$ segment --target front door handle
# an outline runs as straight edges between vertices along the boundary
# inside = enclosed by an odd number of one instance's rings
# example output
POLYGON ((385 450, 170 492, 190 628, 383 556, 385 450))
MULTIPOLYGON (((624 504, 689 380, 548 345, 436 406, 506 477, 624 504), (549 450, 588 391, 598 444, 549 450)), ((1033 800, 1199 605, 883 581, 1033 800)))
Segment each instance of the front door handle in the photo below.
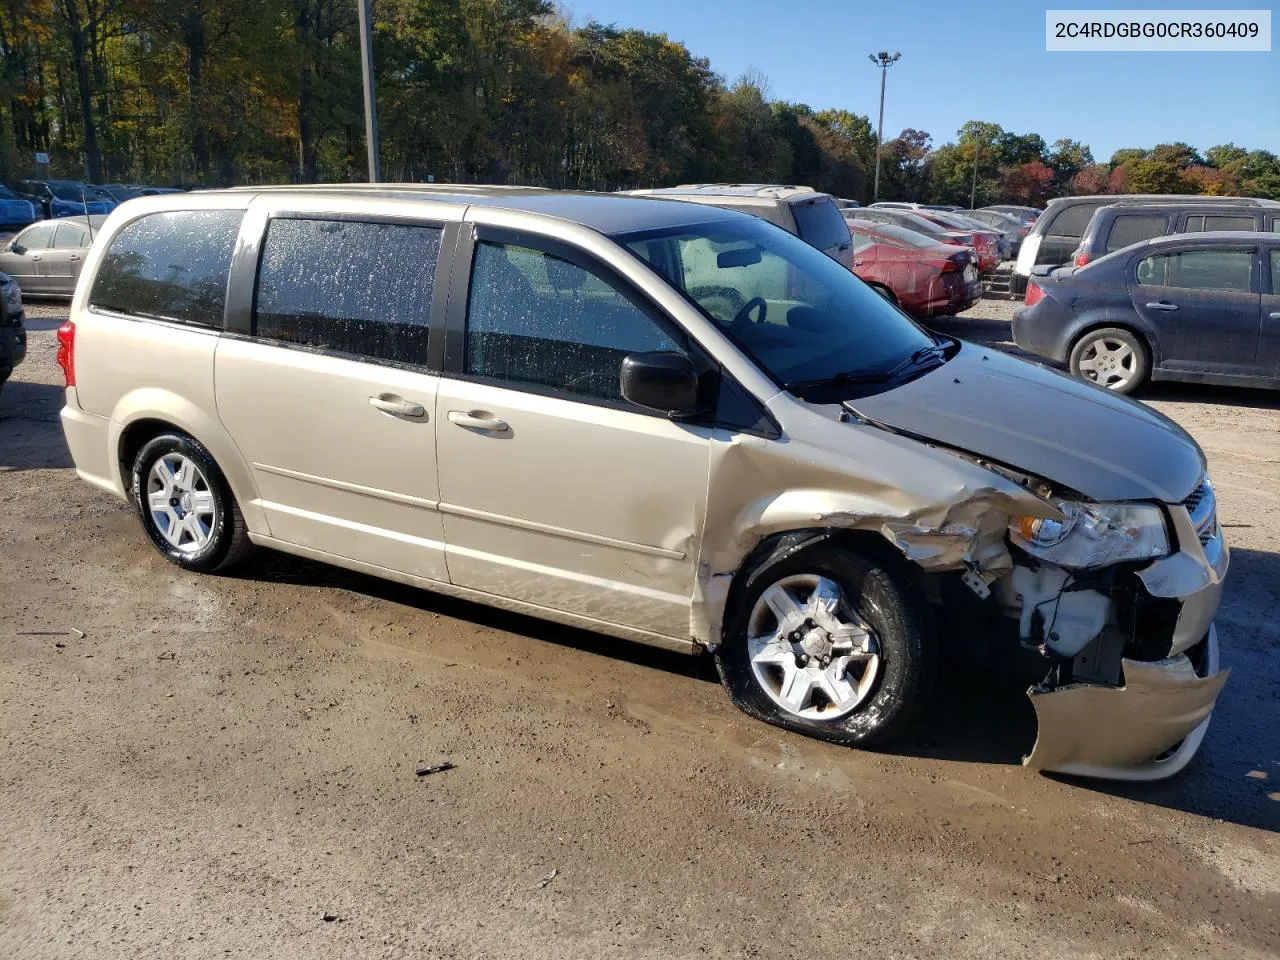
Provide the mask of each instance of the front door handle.
POLYGON ((1166 312, 1176 311, 1179 309, 1177 305, 1164 302, 1150 302, 1145 305, 1147 309, 1166 312))
POLYGON ((376 396, 368 397, 369 404, 380 411, 402 419, 424 421, 428 419, 426 410, 424 406, 415 402, 407 401, 397 395, 384 393, 376 396))
POLYGON ((503 420, 489 416, 478 415, 472 412, 453 410, 448 413, 449 422, 464 428, 495 433, 501 433, 510 430, 509 425, 503 420))
POLYGON ((72 262, 78 262, 81 260, 81 256, 77 254, 71 254, 68 259, 72 262))
POLYGON ((42 261, 42 256, 37 254, 33 254, 31 258, 34 261, 42 261))

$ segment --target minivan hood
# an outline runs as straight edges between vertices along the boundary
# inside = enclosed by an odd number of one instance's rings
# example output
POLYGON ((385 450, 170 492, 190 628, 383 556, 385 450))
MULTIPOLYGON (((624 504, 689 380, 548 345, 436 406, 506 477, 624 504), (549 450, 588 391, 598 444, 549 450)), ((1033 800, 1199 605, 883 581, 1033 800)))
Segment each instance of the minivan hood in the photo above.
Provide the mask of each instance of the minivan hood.
POLYGON ((892 430, 907 433, 1030 473, 1096 501, 1157 500, 1173 503, 1185 500, 1199 484, 1205 471, 1204 456, 1193 439, 1172 421, 1136 401, 999 352, 962 342, 960 350, 949 362, 916 379, 883 393, 849 401, 846 405, 863 419, 892 430))

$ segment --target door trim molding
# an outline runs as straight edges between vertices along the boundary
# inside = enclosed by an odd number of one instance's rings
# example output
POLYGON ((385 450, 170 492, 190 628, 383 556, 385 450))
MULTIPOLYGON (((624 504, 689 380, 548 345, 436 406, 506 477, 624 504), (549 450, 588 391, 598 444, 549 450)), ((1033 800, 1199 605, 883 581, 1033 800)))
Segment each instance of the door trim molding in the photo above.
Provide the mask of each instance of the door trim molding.
MULTIPOLYGON (((612 547, 651 556, 680 561, 686 559, 688 553, 656 546, 583 532, 447 503, 441 501, 437 507, 442 513, 549 535, 599 545, 612 547)), ((446 530, 446 544, 449 536, 446 530)))
POLYGON ((261 463, 255 461, 251 467, 266 473, 374 498, 435 511, 440 509, 440 505, 437 501, 344 481, 319 476, 261 463))
MULTIPOLYGON (((292 470, 253 461, 252 467, 265 473, 396 503, 475 520, 628 551, 681 562, 687 558, 687 552, 589 533, 428 499, 292 470)), ((273 507, 287 509, 280 504, 272 504, 273 507)))

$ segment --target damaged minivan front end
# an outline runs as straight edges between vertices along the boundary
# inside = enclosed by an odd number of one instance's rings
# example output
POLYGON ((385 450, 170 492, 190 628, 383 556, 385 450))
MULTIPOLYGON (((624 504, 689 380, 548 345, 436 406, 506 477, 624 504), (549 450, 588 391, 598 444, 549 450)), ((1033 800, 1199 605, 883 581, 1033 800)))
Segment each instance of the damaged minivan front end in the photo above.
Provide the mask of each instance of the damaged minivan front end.
POLYGON ((1001 407, 1000 429, 992 429, 979 404, 947 416, 949 430, 938 431, 937 417, 910 413, 912 384, 895 393, 892 405, 875 398, 851 406, 864 424, 907 434, 976 461, 1017 482, 1055 510, 1056 516, 1011 515, 1000 547, 1007 548, 1008 568, 989 564, 979 577, 966 570, 965 583, 1005 619, 1016 620, 1018 644, 1041 654, 1047 667, 1044 677, 1027 691, 1039 721, 1036 745, 1024 763, 1039 770, 1125 780, 1151 780, 1173 775, 1185 766, 1197 750, 1229 671, 1221 669, 1214 621, 1230 556, 1217 519, 1216 496, 1198 447, 1181 430, 1134 403, 1091 389, 1083 395, 1097 416, 1115 408, 1141 426, 1095 445, 1066 426, 1052 443, 1023 443, 1031 421, 1065 394, 1079 395, 1076 386, 1053 373, 966 347, 950 377, 916 389, 917 401, 937 412, 941 390, 963 401, 981 393, 990 413, 1001 407), (1114 500, 1099 501, 1077 491, 1091 487, 1114 500), (1188 476, 1199 480, 1184 494, 1188 476), (933 437, 914 433, 932 426, 933 437))

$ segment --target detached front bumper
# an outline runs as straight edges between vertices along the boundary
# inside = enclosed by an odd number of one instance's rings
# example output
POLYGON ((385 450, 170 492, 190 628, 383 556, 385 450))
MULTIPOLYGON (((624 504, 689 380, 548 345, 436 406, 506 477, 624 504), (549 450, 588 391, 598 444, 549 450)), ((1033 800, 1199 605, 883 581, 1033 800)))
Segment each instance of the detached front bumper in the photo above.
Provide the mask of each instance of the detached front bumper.
POLYGON ((1202 742, 1215 704, 1230 672, 1221 668, 1217 632, 1213 623, 1229 562, 1229 552, 1217 520, 1210 486, 1197 491, 1196 504, 1171 507, 1169 513, 1179 551, 1155 562, 1137 574, 1150 597, 1180 604, 1168 641, 1166 658, 1155 660, 1121 659, 1122 686, 1073 683, 1053 689, 1033 688, 1027 692, 1037 713, 1038 735, 1034 750, 1023 762, 1034 769, 1115 780, 1150 781, 1172 776, 1187 766, 1202 742))
POLYGON ((1122 660, 1125 685, 1115 688, 1079 684, 1048 691, 1028 691, 1037 715, 1039 734, 1033 751, 1024 762, 1030 768, 1081 776, 1130 781, 1153 781, 1171 776, 1183 769, 1196 753, 1207 730, 1214 705, 1230 671, 1220 669, 1216 629, 1211 624, 1197 670, 1187 653, 1156 662, 1122 660))

